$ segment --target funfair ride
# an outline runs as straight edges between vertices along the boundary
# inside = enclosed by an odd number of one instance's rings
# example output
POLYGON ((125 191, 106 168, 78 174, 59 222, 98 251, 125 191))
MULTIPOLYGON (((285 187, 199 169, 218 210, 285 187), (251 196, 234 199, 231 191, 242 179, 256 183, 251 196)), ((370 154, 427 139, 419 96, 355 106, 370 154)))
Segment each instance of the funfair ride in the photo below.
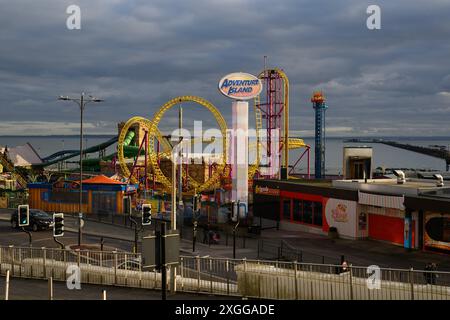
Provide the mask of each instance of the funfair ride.
MULTIPOLYGON (((222 115, 214 105, 205 99, 195 96, 180 96, 169 101, 160 108, 151 120, 141 117, 134 117, 128 120, 122 128, 119 135, 117 157, 123 176, 131 183, 139 184, 142 190, 159 189, 170 194, 172 186, 172 177, 165 174, 161 168, 161 161, 166 160, 177 163, 178 174, 182 175, 183 182, 182 193, 188 195, 220 188, 229 189, 230 171, 230 166, 226 163, 228 146, 227 141, 227 125, 222 115), (204 108, 212 114, 218 125, 222 136, 215 139, 221 139, 222 151, 219 161, 209 164, 208 177, 205 181, 198 181, 189 173, 189 161, 185 161, 182 166, 174 158, 174 147, 167 137, 163 136, 158 127, 165 113, 170 109, 188 102, 195 108, 204 108), (144 132, 139 135, 131 129, 136 125, 140 125, 144 132), (130 153, 126 151, 132 148, 134 160, 130 160, 130 153), (136 146, 130 146, 132 140, 136 146)), ((308 160, 307 173, 309 178, 309 153, 310 147, 302 139, 289 137, 289 81, 285 73, 279 69, 268 69, 259 74, 265 89, 261 95, 255 99, 254 107, 255 117, 256 141, 249 142, 249 151, 257 153, 254 161, 249 165, 248 178, 250 182, 256 177, 263 178, 279 178, 282 171, 285 178, 292 173, 302 158, 306 155, 308 160), (288 172, 289 164, 289 150, 301 148, 305 149, 288 172), (262 161, 265 157, 266 162, 262 161)), ((183 143, 194 143, 198 139, 182 138, 183 143)))
POLYGON ((255 99, 255 118, 257 137, 257 161, 259 165, 259 177, 266 178, 280 178, 287 179, 289 174, 294 173, 295 168, 304 156, 307 155, 307 174, 309 178, 309 166, 310 146, 304 143, 303 139, 289 137, 289 80, 284 71, 275 68, 262 71, 258 76, 261 80, 263 84, 263 90, 261 95, 255 99), (289 171, 289 150, 299 148, 304 148, 304 151, 294 164, 289 171))
MULTIPOLYGON (((210 174, 207 180, 202 182, 197 181, 189 174, 188 165, 178 167, 185 181, 183 191, 184 194, 191 194, 213 189, 220 184, 220 177, 228 175, 226 163, 226 157, 227 143, 226 138, 227 128, 225 120, 215 106, 208 101, 202 98, 194 96, 180 96, 169 101, 160 108, 151 120, 140 117, 134 117, 127 121, 120 133, 118 143, 118 159, 123 174, 130 182, 142 184, 143 181, 147 182, 142 187, 146 189, 150 186, 148 182, 152 182, 152 190, 158 185, 163 191, 170 192, 172 185, 172 179, 164 174, 160 166, 162 160, 167 159, 174 163, 174 154, 173 150, 174 146, 159 131, 158 126, 164 115, 169 109, 186 102, 194 102, 195 108, 202 107, 211 112, 215 119, 219 127, 222 136, 216 139, 221 139, 222 149, 222 153, 218 162, 213 164, 214 170, 210 170, 210 174), (143 139, 139 142, 139 150, 142 150, 144 159, 140 161, 138 159, 141 154, 140 151, 130 169, 124 152, 132 126, 138 123, 143 127, 146 132, 143 139), (142 177, 142 168, 144 172, 142 177)), ((185 141, 185 143, 191 143, 194 141, 185 141)))
POLYGON ((315 112, 315 179, 321 179, 325 177, 325 112, 328 107, 325 103, 325 97, 321 91, 316 91, 311 98, 315 112))

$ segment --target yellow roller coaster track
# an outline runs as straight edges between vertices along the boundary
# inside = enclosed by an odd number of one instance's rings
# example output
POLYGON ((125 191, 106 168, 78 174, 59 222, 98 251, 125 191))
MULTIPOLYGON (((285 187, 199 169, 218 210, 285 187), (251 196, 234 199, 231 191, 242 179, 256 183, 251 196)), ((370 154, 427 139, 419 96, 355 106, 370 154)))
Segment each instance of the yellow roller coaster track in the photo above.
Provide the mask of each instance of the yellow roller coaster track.
POLYGON ((170 190, 171 186, 171 182, 163 173, 158 165, 157 156, 154 150, 154 140, 155 136, 153 133, 158 133, 158 126, 165 112, 177 105, 184 102, 193 102, 197 105, 205 108, 212 113, 220 129, 222 136, 222 154, 220 163, 218 163, 216 169, 208 180, 201 184, 198 184, 193 180, 191 178, 188 190, 186 190, 186 193, 191 193, 193 188, 197 193, 212 188, 219 180, 222 175, 226 174, 225 170, 226 166, 227 136, 227 127, 225 119, 213 104, 202 98, 195 96, 180 96, 169 101, 160 108, 151 121, 149 140, 149 158, 153 172, 156 176, 158 181, 163 185, 166 190, 170 190))
MULTIPOLYGON (((139 116, 131 118, 126 122, 121 131, 118 140, 118 158, 122 173, 126 177, 131 177, 131 183, 139 183, 134 176, 132 176, 126 162, 123 149, 125 140, 127 133, 131 127, 135 124, 139 124, 143 126, 146 130, 146 131, 150 133, 152 121, 149 120, 143 117, 137 117, 139 116)), ((158 140, 161 144, 164 152, 170 152, 171 147, 166 140, 162 136, 157 128, 155 131, 151 133, 152 137, 156 135, 158 140)), ((149 159, 146 166, 151 166, 149 159)))
MULTIPOLYGON (((171 158, 172 148, 165 138, 164 140, 158 126, 165 112, 177 105, 184 102, 193 102, 211 112, 220 128, 222 136, 222 151, 221 162, 217 166, 211 177, 205 183, 199 183, 189 176, 189 188, 183 193, 192 193, 193 190, 199 192, 219 186, 221 176, 229 176, 229 168, 226 164, 227 138, 227 126, 223 117, 216 107, 208 101, 202 98, 195 96, 180 96, 169 101, 160 108, 151 121, 142 117, 134 117, 128 120, 122 129, 119 136, 118 147, 118 158, 123 174, 127 177, 131 175, 126 163, 123 150, 124 142, 128 131, 134 123, 139 123, 149 131, 148 161, 147 166, 151 167, 153 173, 156 181, 162 184, 165 190, 170 192, 171 188, 171 180, 164 175, 158 164, 158 154, 154 151, 155 138, 161 143, 162 149, 159 153, 159 157, 171 158)), ((284 154, 283 160, 286 167, 289 162, 288 150, 297 148, 308 147, 301 138, 289 138, 289 81, 285 73, 279 69, 271 69, 278 73, 283 80, 284 86, 284 102, 285 106, 284 111, 283 136, 281 142, 284 154), (287 145, 283 142, 287 140, 287 145)), ((262 127, 262 115, 261 111, 258 107, 260 100, 259 96, 255 98, 254 104, 255 122, 257 138, 257 142, 249 144, 249 149, 256 148, 256 158, 254 163, 249 168, 248 177, 251 181, 259 168, 262 145, 259 134, 262 127)), ((265 70, 258 75, 259 79, 263 78, 265 70)), ((132 182, 137 183, 136 178, 132 177, 132 182)), ((186 177, 186 173, 183 169, 183 177, 186 177)))

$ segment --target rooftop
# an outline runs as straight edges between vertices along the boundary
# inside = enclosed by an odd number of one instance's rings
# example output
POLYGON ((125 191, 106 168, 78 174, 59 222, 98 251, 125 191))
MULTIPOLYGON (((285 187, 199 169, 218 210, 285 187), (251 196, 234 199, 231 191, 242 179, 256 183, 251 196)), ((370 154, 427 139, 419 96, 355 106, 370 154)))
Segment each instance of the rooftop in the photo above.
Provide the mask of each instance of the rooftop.
POLYGON ((124 184, 122 185, 127 184, 110 178, 103 175, 99 175, 85 180, 83 180, 83 184, 104 184, 115 185, 120 184, 118 185, 124 184))
POLYGON ((336 180, 332 182, 332 186, 339 188, 369 192, 393 194, 412 195, 417 195, 435 190, 450 189, 445 187, 436 187, 436 181, 416 179, 408 179, 402 184, 398 184, 396 179, 368 179, 367 182, 364 180, 336 180))
POLYGON ((360 180, 336 180, 302 179, 276 180, 272 180, 283 184, 300 185, 308 187, 318 187, 336 189, 341 189, 373 193, 399 195, 407 195, 411 196, 426 195, 444 197, 450 197, 450 185, 442 187, 436 187, 436 180, 422 179, 406 179, 406 182, 398 185, 396 177, 395 179, 369 179, 366 181, 362 179, 360 180))

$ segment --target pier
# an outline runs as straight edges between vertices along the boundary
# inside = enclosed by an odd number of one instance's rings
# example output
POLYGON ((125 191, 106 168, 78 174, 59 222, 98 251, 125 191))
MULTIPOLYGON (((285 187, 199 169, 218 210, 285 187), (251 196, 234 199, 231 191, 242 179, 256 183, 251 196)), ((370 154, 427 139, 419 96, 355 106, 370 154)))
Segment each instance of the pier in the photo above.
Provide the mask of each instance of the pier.
POLYGON ((447 150, 413 145, 400 143, 393 141, 386 140, 380 139, 348 139, 343 142, 350 143, 348 142, 355 143, 379 143, 398 148, 418 153, 445 160, 446 164, 446 171, 449 171, 450 167, 450 152, 447 150))

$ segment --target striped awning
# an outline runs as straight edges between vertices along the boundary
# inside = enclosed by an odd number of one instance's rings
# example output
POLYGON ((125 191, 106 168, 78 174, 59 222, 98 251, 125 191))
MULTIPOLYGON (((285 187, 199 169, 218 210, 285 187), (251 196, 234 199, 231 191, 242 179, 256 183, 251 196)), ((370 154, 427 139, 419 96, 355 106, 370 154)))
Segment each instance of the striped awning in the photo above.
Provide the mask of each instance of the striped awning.
POLYGON ((358 191, 358 203, 367 205, 387 208, 391 208, 403 210, 405 209, 404 204, 404 196, 398 197, 400 196, 395 196, 379 195, 366 193, 358 191))

